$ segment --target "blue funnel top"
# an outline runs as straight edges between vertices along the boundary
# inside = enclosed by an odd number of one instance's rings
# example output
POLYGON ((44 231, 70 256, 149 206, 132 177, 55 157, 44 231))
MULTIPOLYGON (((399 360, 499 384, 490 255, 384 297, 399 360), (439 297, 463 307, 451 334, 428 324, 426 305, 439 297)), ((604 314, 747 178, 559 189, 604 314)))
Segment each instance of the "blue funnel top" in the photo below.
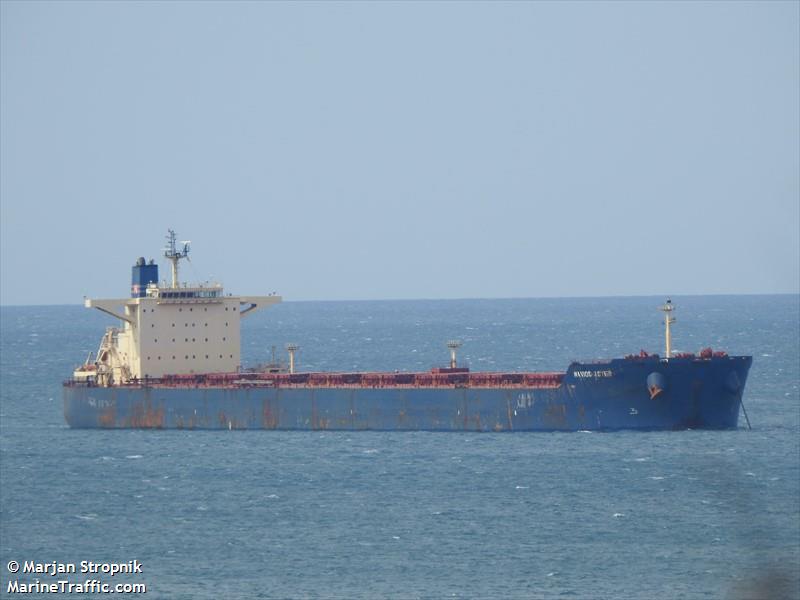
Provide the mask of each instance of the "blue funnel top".
POLYGON ((146 291, 147 285, 151 283, 158 284, 158 265, 151 259, 149 263, 146 263, 144 257, 140 257, 132 268, 131 293, 132 298, 141 298, 146 296, 146 291))

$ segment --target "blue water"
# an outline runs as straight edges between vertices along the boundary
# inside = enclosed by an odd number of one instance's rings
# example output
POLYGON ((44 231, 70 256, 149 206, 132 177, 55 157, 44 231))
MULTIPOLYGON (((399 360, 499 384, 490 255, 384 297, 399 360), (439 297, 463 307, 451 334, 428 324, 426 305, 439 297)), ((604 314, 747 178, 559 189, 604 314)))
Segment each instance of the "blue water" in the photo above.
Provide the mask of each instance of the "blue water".
MULTIPOLYGON (((679 297, 674 346, 682 352, 707 346, 755 356, 744 399, 753 429, 724 432, 517 433, 513 434, 123 431, 69 430, 63 420, 59 384, 98 342, 109 317, 78 307, 7 307, 0 309, 0 595, 6 596, 9 560, 124 562, 138 558, 145 573, 100 580, 147 584, 146 598, 696 598, 800 597, 800 303, 797 296, 679 297)), ((243 320, 243 360, 249 364, 269 360, 271 345, 300 344, 301 369, 424 369, 447 362, 446 339, 458 338, 465 342, 458 358, 476 370, 563 370, 570 360, 616 356, 645 349, 660 352, 664 341, 657 298, 287 303, 243 320)))

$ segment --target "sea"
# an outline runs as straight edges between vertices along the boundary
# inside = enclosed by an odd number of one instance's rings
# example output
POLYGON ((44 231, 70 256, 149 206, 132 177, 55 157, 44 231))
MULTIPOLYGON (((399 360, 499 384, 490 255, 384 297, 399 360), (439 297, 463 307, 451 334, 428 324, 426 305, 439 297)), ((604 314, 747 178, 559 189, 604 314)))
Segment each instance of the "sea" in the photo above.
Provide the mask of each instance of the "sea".
MULTIPOLYGON (((747 384, 738 431, 510 433, 71 430, 64 422, 60 383, 95 349, 112 317, 77 306, 1 307, 0 321, 0 597, 19 598, 19 584, 94 581, 110 585, 145 584, 147 599, 292 598, 703 599, 800 598, 800 297, 796 295, 675 296, 674 350, 695 352, 707 346, 755 358, 747 384), (25 573, 27 562, 75 566, 76 574, 25 573), (141 573, 90 572, 135 561, 141 573)), ((563 371, 572 360, 616 357, 641 351, 663 352, 663 297, 307 302, 288 302, 242 319, 242 347, 245 366, 286 358, 285 344, 299 344, 298 370, 425 370, 448 363, 447 340, 461 340, 458 361, 474 370, 563 371)))

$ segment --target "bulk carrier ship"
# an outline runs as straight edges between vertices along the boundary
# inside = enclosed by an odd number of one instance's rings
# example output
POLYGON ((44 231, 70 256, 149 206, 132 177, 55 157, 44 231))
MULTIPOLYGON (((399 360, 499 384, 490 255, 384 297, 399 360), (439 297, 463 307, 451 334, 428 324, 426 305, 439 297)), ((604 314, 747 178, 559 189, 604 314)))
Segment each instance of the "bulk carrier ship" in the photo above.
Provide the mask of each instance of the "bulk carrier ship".
POLYGON ((698 354, 672 353, 670 327, 675 321, 670 300, 663 305, 666 345, 664 356, 642 353, 616 359, 571 363, 564 372, 473 372, 457 364, 458 341, 449 342, 450 366, 423 372, 295 372, 293 345, 287 346, 290 358, 288 370, 275 365, 244 371, 240 366, 240 320, 258 310, 281 302, 281 296, 227 296, 220 285, 189 286, 179 283, 179 261, 189 255, 189 242, 177 243, 175 233, 170 229, 164 255, 172 264, 172 283, 159 285, 158 265, 141 257, 133 267, 130 299, 85 299, 85 307, 98 309, 120 320, 121 326, 107 328, 95 357, 90 356, 63 385, 64 413, 69 426, 77 428, 170 428, 203 429, 511 431, 728 429, 737 428, 743 393, 752 358, 705 350, 698 354))

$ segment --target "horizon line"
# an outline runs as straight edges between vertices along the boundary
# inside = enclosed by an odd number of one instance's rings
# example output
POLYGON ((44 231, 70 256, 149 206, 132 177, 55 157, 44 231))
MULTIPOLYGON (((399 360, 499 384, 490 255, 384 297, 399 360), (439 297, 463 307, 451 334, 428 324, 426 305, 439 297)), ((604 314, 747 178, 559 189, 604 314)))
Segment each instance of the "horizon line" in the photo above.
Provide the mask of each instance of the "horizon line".
MULTIPOLYGON (((493 297, 451 297, 379 298, 321 299, 306 299, 286 300, 281 296, 283 304, 290 303, 331 303, 344 302, 348 303, 363 302, 408 302, 431 301, 473 301, 496 300, 558 300, 581 299, 646 298, 714 297, 747 296, 800 296, 800 290, 791 292, 751 292, 723 293, 719 292, 711 293, 646 294, 625 294, 558 296, 515 296, 493 297)), ((82 306, 80 302, 72 303, 0 304, 0 308, 33 307, 82 306)))

